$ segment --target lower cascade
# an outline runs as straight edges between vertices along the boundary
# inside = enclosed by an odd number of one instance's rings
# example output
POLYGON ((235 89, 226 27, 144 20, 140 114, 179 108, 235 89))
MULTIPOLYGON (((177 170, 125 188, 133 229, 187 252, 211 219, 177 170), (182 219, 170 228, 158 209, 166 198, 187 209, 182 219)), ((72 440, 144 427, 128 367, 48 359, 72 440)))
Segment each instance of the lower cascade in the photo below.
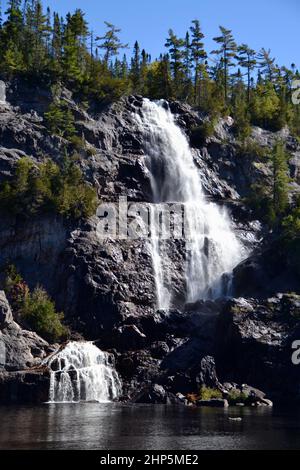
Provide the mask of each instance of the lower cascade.
POLYGON ((93 343, 87 342, 69 342, 66 347, 54 355, 48 360, 47 364, 50 369, 50 379, 49 402, 56 403, 81 402, 108 402, 114 400, 120 396, 122 388, 120 379, 114 367, 111 355, 98 349, 93 343))
MULTIPOLYGON (((247 252, 236 236, 227 210, 212 202, 207 201, 202 188, 200 172, 195 163, 192 150, 184 133, 177 124, 175 117, 168 108, 166 101, 154 102, 144 98, 142 109, 134 115, 144 138, 144 146, 153 195, 153 207, 151 211, 151 220, 164 204, 179 203, 183 205, 186 223, 185 229, 186 257, 185 273, 187 290, 186 302, 194 302, 201 299, 208 300, 230 295, 232 271, 237 264, 247 257, 247 252)), ((159 239, 159 228, 151 221, 151 242, 150 246, 156 285, 158 308, 167 310, 171 304, 171 294, 166 287, 168 283, 165 278, 167 270, 164 264, 167 256, 166 249, 166 244, 163 239, 159 239)))

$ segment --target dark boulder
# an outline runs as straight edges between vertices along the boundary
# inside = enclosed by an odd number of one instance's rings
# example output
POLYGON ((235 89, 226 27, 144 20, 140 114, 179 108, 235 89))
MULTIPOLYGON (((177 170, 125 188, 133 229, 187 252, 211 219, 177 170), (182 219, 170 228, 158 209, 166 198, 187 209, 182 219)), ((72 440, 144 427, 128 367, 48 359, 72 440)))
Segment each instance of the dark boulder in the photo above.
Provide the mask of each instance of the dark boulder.
POLYGON ((233 288, 236 296, 249 297, 264 297, 274 295, 279 292, 300 292, 300 272, 299 268, 300 262, 300 245, 297 239, 287 246, 281 243, 271 241, 268 248, 264 249, 253 255, 237 266, 233 273, 233 288))
POLYGON ((47 369, 39 369, 30 371, 12 372, 0 372, 0 404, 39 404, 47 402, 49 398, 49 373, 47 369))
POLYGON ((1 330, 11 324, 13 320, 12 312, 9 304, 6 297, 5 293, 2 291, 0 291, 0 330, 1 330))
POLYGON ((175 404, 185 404, 181 397, 166 391, 163 386, 156 384, 150 385, 145 387, 141 390, 131 397, 131 403, 148 404, 162 404, 166 405, 175 404))
POLYGON ((299 366, 294 365, 292 361, 293 347, 293 342, 300 339, 299 296, 286 294, 261 301, 250 299, 234 299, 229 302, 218 319, 215 346, 215 353, 218 375, 221 381, 230 381, 238 383, 251 383, 256 387, 265 391, 270 397, 278 400, 295 399, 300 399, 300 381, 299 366))

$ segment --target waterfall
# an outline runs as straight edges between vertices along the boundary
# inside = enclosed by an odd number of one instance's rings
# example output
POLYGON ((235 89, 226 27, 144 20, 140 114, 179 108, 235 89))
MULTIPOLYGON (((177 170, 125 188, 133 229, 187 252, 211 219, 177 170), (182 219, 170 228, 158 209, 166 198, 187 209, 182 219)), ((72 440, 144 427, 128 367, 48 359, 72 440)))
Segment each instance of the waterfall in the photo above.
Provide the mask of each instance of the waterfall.
MULTIPOLYGON (((187 139, 184 133, 177 124, 165 101, 156 103, 144 98, 142 110, 134 116, 143 135, 147 167, 149 171, 153 195, 153 207, 150 214, 152 219, 162 203, 183 203, 185 221, 186 261, 185 267, 187 291, 187 302, 193 302, 202 299, 207 300, 229 295, 230 291, 232 270, 245 256, 245 250, 233 231, 230 218, 225 208, 221 208, 217 204, 207 201, 202 189, 200 173, 194 161, 193 155, 187 139)), ((159 239, 159 228, 154 229, 151 221, 151 248, 157 292, 158 308, 167 308, 171 301, 170 293, 166 287, 163 263, 165 258, 164 249, 165 242, 159 239)))
POLYGON ((150 215, 151 251, 152 260, 155 279, 156 290, 157 294, 157 300, 158 308, 162 310, 168 310, 170 306, 171 295, 164 283, 164 276, 162 258, 163 258, 162 254, 163 246, 160 242, 159 215, 160 209, 160 204, 156 205, 150 205, 150 215))
POLYGON ((69 342, 66 347, 54 355, 48 360, 47 364, 50 369, 50 379, 49 402, 60 402, 58 403, 88 401, 107 402, 116 399, 121 393, 121 383, 117 373, 111 361, 111 356, 107 353, 103 352, 90 342, 69 342))

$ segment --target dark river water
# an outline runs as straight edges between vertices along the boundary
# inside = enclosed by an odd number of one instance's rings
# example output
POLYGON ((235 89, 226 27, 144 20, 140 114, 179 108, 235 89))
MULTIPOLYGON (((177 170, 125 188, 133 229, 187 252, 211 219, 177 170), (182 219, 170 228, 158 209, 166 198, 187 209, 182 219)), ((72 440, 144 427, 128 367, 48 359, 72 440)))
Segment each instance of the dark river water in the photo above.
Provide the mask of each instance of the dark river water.
POLYGON ((242 409, 232 408, 228 410, 208 409, 200 409, 166 406, 128 406, 113 404, 83 404, 45 405, 37 407, 0 407, 0 449, 63 449, 128 450, 138 449, 147 450, 197 450, 228 449, 300 449, 300 410, 279 411, 264 408, 254 409, 242 409), (232 421, 237 417, 241 417, 242 421, 232 421))

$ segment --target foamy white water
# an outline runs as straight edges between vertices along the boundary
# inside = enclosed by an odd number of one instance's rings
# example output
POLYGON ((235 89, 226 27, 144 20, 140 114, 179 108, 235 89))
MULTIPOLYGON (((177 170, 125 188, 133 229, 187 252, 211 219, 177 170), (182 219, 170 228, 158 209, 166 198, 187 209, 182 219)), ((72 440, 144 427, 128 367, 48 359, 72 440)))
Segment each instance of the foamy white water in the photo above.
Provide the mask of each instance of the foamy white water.
POLYGON ((116 399, 121 393, 122 388, 120 379, 114 367, 111 362, 109 354, 102 351, 93 344, 89 342, 69 342, 67 346, 49 359, 47 363, 51 371, 50 376, 49 402, 58 403, 88 401, 107 402, 116 399))
MULTIPOLYGON (((147 156, 146 161, 150 174, 154 204, 178 202, 184 204, 187 232, 186 236, 187 258, 185 270, 187 286, 187 301, 192 302, 202 299, 213 299, 230 294, 231 280, 231 274, 234 267, 246 257, 246 251, 236 236, 231 225, 231 221, 226 209, 206 200, 202 188, 200 174, 195 162, 187 139, 184 133, 176 123, 173 114, 169 111, 166 102, 155 103, 145 98, 140 113, 136 113, 136 119, 143 133, 145 151, 147 156)), ((151 230, 151 248, 157 291, 157 298, 158 308, 167 309, 171 300, 170 293, 167 289, 164 277, 163 260, 164 241, 159 240, 159 229, 151 230)))

